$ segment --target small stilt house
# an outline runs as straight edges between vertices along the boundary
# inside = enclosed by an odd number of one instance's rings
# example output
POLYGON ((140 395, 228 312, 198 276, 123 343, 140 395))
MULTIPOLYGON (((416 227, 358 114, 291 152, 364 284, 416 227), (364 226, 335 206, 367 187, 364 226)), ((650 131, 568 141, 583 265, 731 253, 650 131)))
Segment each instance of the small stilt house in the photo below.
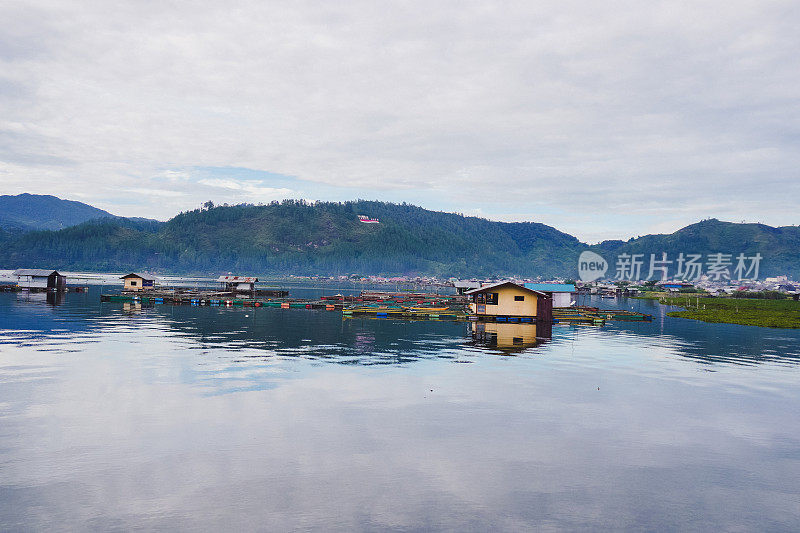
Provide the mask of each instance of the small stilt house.
POLYGON ((552 297, 543 292, 533 290, 509 281, 505 281, 488 285, 464 292, 471 298, 470 307, 470 312, 479 319, 487 319, 501 321, 512 319, 550 323, 552 322, 552 297))
POLYGON ((228 275, 226 276, 220 276, 217 281, 218 283, 222 284, 224 291, 243 293, 253 293, 255 290, 255 283, 259 281, 257 277, 238 276, 228 275))
POLYGON ((453 282, 453 286, 456 288, 457 294, 461 295, 465 294, 466 291, 478 288, 480 289, 481 283, 477 281, 468 281, 461 280, 453 282))
POLYGON ((135 291, 152 290, 154 287, 155 277, 138 273, 131 273, 119 278, 125 281, 123 291, 135 291))
POLYGON ((64 291, 66 288, 66 277, 58 272, 53 270, 39 269, 19 269, 12 272, 17 279, 17 286, 21 288, 51 291, 64 291))

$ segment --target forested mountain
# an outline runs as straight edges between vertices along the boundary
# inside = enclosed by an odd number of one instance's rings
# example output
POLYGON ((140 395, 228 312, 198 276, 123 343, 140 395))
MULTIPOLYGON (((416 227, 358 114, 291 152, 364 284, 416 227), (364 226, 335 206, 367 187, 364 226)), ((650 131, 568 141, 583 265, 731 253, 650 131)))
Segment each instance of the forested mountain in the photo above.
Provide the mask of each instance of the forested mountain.
POLYGON ((56 230, 79 224, 94 219, 113 217, 115 216, 105 211, 81 202, 68 200, 63 200, 51 195, 37 195, 24 193, 17 195, 0 195, 0 228, 10 231, 18 232, 43 229, 56 230))
POLYGON ((311 274, 316 273, 430 273, 442 275, 461 275, 528 274, 554 275, 567 269, 577 260, 579 243, 577 239, 543 224, 533 223, 508 224, 454 214, 430 211, 411 205, 361 201, 356 202, 308 204, 294 200, 262 206, 225 206, 182 213, 165 223, 160 223, 115 219, 90 222, 55 232, 33 232, 6 240, 0 260, 1 268, 14 268, 20 265, 99 270, 119 270, 136 269, 179 272, 226 272, 311 274), (380 224, 363 224, 356 217, 361 214, 379 218, 380 224))
POLYGON ((767 275, 792 274, 796 279, 800 277, 800 226, 773 227, 762 224, 724 222, 714 219, 708 219, 685 227, 671 234, 648 235, 627 241, 606 241, 592 248, 613 263, 619 253, 636 254, 643 254, 648 262, 651 253, 661 257, 661 253, 667 253, 668 259, 675 260, 680 253, 689 254, 701 254, 706 261, 708 254, 719 253, 735 255, 742 253, 749 257, 759 253, 763 256, 760 274, 767 275))
POLYGON ((578 254, 589 248, 601 254, 609 263, 611 276, 618 253, 660 254, 666 251, 672 258, 679 253, 762 253, 762 275, 789 273, 800 278, 800 227, 775 228, 757 224, 736 224, 709 219, 667 235, 650 235, 627 241, 608 241, 589 247, 569 235, 541 223, 506 223, 423 209, 412 205, 365 201, 308 203, 289 200, 264 206, 243 205, 206 208, 181 213, 167 222, 114 218, 99 219, 56 231, 34 231, 19 235, 0 231, 0 268, 36 267, 104 271, 143 270, 166 273, 207 274, 226 272, 260 275, 271 274, 428 274, 465 277, 469 276, 576 277, 578 254), (380 219, 380 224, 365 224, 358 221, 358 214, 380 219))

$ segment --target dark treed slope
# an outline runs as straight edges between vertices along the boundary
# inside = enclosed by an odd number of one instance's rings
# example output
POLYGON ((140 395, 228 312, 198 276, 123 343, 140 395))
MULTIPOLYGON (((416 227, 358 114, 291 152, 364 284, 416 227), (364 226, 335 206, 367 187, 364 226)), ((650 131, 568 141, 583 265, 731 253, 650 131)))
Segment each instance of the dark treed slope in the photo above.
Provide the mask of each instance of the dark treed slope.
POLYGON ((60 268, 103 270, 146 269, 177 272, 206 272, 239 271, 259 273, 335 274, 340 273, 430 273, 442 275, 554 275, 567 269, 577 260, 579 240, 541 223, 501 223, 473 217, 430 211, 415 206, 375 202, 318 203, 311 205, 300 202, 286 201, 265 206, 231 206, 182 213, 163 224, 122 219, 97 221, 55 232, 35 232, 7 240, 6 249, 0 256, 1 267, 56 265, 60 268), (357 220, 358 213, 380 218, 381 224, 363 224, 357 220))
MULTIPOLYGON (((0 268, 37 267, 102 271, 147 270, 168 273, 210 273, 231 272, 250 274, 432 274, 440 276, 474 276, 575 277, 577 257, 587 247, 572 236, 540 223, 507 223, 426 210, 415 206, 368 201, 308 204, 294 200, 262 206, 226 206, 181 213, 166 223, 118 218, 92 221, 58 231, 39 231, 18 235, 0 232, 0 268), (380 219, 380 224, 363 224, 356 219, 359 213, 380 219)), ((800 278, 800 227, 775 228, 758 224, 737 224, 709 219, 667 235, 650 235, 627 241, 607 241, 590 248, 604 256, 610 265, 609 276, 613 276, 616 257, 621 252, 648 254, 667 252, 672 260, 680 253, 762 253, 761 275, 788 274, 800 278)))
POLYGON ((115 216, 105 211, 81 202, 60 199, 54 196, 23 193, 18 195, 0 195, 0 227, 8 231, 53 230, 61 229, 95 219, 112 217, 115 216))

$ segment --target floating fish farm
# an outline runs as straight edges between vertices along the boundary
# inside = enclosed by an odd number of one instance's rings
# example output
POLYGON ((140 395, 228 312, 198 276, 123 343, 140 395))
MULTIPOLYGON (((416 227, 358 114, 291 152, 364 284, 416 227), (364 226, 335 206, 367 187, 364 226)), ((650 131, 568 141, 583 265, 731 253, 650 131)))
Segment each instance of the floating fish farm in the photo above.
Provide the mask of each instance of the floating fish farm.
MULTIPOLYGON (((265 307, 287 309, 310 309, 332 311, 341 311, 345 318, 361 317, 433 320, 454 320, 458 321, 477 320, 477 316, 469 314, 467 297, 460 295, 447 295, 424 293, 401 293, 365 291, 358 295, 344 295, 324 296, 315 300, 284 297, 274 298, 244 297, 209 291, 191 291, 187 292, 124 292, 120 294, 103 294, 100 300, 110 302, 128 302, 151 305, 161 304, 172 305, 265 307)), ((553 323, 569 323, 601 326, 608 320, 623 321, 648 322, 653 320, 652 315, 625 310, 613 310, 578 306, 553 309, 553 323)), ((532 323, 537 319, 531 317, 509 317, 480 317, 497 322, 532 323)))

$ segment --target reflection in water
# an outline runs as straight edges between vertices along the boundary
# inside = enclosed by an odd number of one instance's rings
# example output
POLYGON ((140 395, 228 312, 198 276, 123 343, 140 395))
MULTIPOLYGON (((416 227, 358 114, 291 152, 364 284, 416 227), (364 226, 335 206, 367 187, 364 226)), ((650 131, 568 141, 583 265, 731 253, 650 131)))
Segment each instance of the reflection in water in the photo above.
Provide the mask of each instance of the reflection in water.
POLYGON ((142 310, 142 304, 139 302, 122 302, 122 308, 126 313, 130 313, 139 312, 142 310))
POLYGON ((680 309, 673 306, 662 306, 655 301, 630 298, 619 298, 612 300, 581 296, 578 304, 600 307, 631 310, 653 315, 654 323, 641 323, 618 321, 607 322, 603 329, 604 333, 632 335, 639 339, 669 347, 679 355, 707 365, 712 365, 721 363, 750 365, 770 362, 774 363, 796 365, 800 362, 800 330, 764 328, 731 324, 713 324, 667 316, 668 312, 680 309))
MULTIPOLYGON (((260 349, 264 357, 295 354, 332 362, 367 364, 405 363, 421 358, 455 358, 461 348, 493 351, 503 347, 515 351, 521 337, 524 348, 540 345, 543 339, 553 337, 555 342, 564 342, 564 325, 544 329, 540 323, 536 334, 506 335, 492 329, 499 326, 508 331, 518 328, 523 332, 529 324, 495 323, 485 333, 498 333, 497 340, 476 330, 477 324, 429 321, 378 320, 366 318, 343 319, 339 312, 230 307, 171 306, 136 303, 99 303, 99 288, 93 288, 87 293, 69 293, 48 304, 49 295, 42 293, 7 293, 0 295, 1 344, 25 331, 27 336, 41 338, 56 336, 63 342, 69 332, 87 338, 94 334, 145 325, 163 328, 185 340, 192 341, 205 348, 223 348, 227 350, 260 349)), ((633 310, 654 315, 653 323, 609 321, 604 327, 569 327, 584 336, 618 337, 636 345, 644 344, 667 349, 672 354, 706 364, 756 364, 770 362, 793 365, 800 363, 800 330, 783 330, 723 324, 708 324, 696 321, 666 317, 669 308, 652 301, 623 298, 612 300, 582 297, 580 304, 633 310)))
POLYGON ((537 336, 537 324, 527 323, 471 322, 472 337, 476 346, 482 346, 499 349, 507 353, 516 353, 545 342, 546 338, 537 336))
POLYGON ((657 306, 653 324, 609 322, 605 327, 557 326, 546 343, 536 325, 356 319, 343 320, 340 313, 302 310, 101 304, 95 289, 86 294, 67 294, 60 305, 18 294, 0 294, 0 531, 53 529, 78 530, 395 530, 800 530, 800 460, 800 357, 800 332, 705 324, 666 317, 657 306))
POLYGON ((64 292, 60 291, 56 291, 52 292, 46 292, 46 299, 47 303, 54 306, 59 305, 63 302, 64 292))
POLYGON ((12 293, 13 295, 18 301, 30 303, 46 303, 52 306, 62 305, 64 299, 65 293, 61 291, 46 292, 22 290, 18 292, 12 293))

